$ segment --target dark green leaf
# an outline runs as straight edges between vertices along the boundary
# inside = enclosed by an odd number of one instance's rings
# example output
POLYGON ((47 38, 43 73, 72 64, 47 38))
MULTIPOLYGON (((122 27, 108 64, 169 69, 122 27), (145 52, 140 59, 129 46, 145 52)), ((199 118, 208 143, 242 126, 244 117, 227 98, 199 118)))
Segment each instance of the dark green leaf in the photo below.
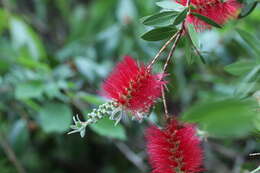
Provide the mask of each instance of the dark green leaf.
POLYGON ((198 37, 198 34, 195 29, 194 26, 195 25, 189 24, 188 25, 188 32, 191 40, 193 44, 197 49, 198 47, 199 49, 200 45, 198 37))
POLYGON ((258 3, 259 2, 252 1, 250 2, 245 3, 245 4, 240 13, 238 17, 239 18, 243 18, 247 16, 253 12, 256 7, 258 3))
POLYGON ((214 21, 207 17, 197 13, 192 12, 192 16, 193 15, 200 19, 208 24, 218 28, 222 28, 222 26, 218 24, 214 21))
POLYGON ((159 27, 161 28, 157 28, 149 31, 142 35, 141 38, 148 41, 157 41, 165 39, 173 35, 177 32, 177 29, 174 27, 159 27))
POLYGON ((196 54, 200 59, 203 64, 206 64, 207 63, 205 58, 202 54, 198 49, 194 47, 195 50, 194 50, 196 54))
POLYGON ((53 102, 52 103, 48 103, 46 104, 40 109, 39 114, 39 122, 41 126, 46 133, 56 132, 60 133, 64 132, 69 129, 69 127, 72 121, 72 113, 70 107, 65 104, 53 102))
POLYGON ((202 55, 199 49, 200 48, 200 44, 198 38, 198 34, 195 29, 193 25, 192 24, 188 24, 188 35, 193 46, 193 48, 197 56, 199 57, 203 64, 206 64, 206 60, 205 59, 202 55))
POLYGON ((225 100, 212 102, 212 101, 197 104, 186 111, 183 116, 183 120, 194 123, 198 123, 200 128, 208 133, 213 136, 218 137, 241 137, 247 135, 252 131, 254 127, 252 125, 253 119, 255 114, 254 109, 255 103, 251 101, 244 101, 233 99, 227 99, 225 100))
POLYGON ((163 11, 165 12, 158 13, 154 15, 152 15, 146 18, 143 22, 144 25, 152 26, 165 25, 165 24, 169 25, 174 16, 175 16, 179 13, 175 11, 163 11))
POLYGON ((26 121, 22 119, 21 119, 19 120, 18 120, 14 123, 12 128, 8 136, 10 141, 12 145, 16 151, 17 152, 21 152, 25 149, 28 144, 29 140, 29 130, 28 130, 26 121))
POLYGON ((187 61, 189 65, 193 63, 194 61, 192 54, 192 42, 191 44, 190 37, 189 39, 186 35, 185 40, 185 56, 187 61))
POLYGON ((173 25, 177 25, 184 21, 187 15, 188 9, 189 8, 186 8, 180 13, 179 14, 175 19, 173 25))

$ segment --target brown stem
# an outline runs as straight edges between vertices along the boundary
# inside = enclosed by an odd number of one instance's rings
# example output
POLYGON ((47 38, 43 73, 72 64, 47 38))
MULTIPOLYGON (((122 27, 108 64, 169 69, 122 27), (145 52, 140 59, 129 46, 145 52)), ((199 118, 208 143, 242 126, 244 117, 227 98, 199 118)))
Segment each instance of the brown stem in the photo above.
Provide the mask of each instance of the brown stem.
MULTIPOLYGON (((172 58, 173 53, 175 50, 177 46, 178 42, 179 42, 184 29, 184 25, 183 25, 181 30, 177 32, 177 37, 169 53, 165 64, 163 69, 163 73, 165 73, 170 62, 171 56, 172 58)), ((167 122, 169 120, 169 116, 168 111, 166 100, 164 88, 164 85, 162 88, 162 96, 164 108, 165 114, 165 118, 167 122)))
POLYGON ((174 42, 175 37, 176 39, 177 33, 175 33, 163 46, 156 55, 153 59, 148 66, 149 69, 157 60, 162 53, 168 46, 173 40, 174 42))
MULTIPOLYGON (((177 46, 178 42, 179 42, 183 32, 185 29, 185 19, 182 24, 182 25, 181 29, 177 32, 176 33, 174 36, 174 38, 177 37, 175 40, 175 41, 169 53, 165 64, 163 69, 163 73, 165 73, 170 62, 170 60, 177 46)), ((169 115, 167 105, 165 93, 164 89, 164 85, 161 89, 163 102, 165 114, 165 118, 167 122, 169 119, 169 115)), ((191 1, 189 0, 187 0, 186 7, 188 7, 189 6, 191 1)), ((189 14, 190 10, 190 8, 188 12, 189 14)), ((170 41, 169 44, 171 43, 170 41)))
MULTIPOLYGON (((165 73, 169 64, 171 58, 174 52, 181 37, 183 32, 185 29, 185 19, 182 24, 182 25, 181 29, 172 36, 164 45, 153 59, 151 62, 148 66, 149 69, 157 60, 161 54, 167 47, 171 42, 175 40, 175 41, 169 53, 165 64, 163 69, 163 73, 165 73)), ((164 88, 165 90, 165 86, 162 86, 161 89, 162 96, 164 108, 165 114, 165 118, 167 122, 169 119, 169 115, 167 105, 165 93, 164 88)), ((187 8, 190 4, 190 0, 187 0, 186 6, 187 8)), ((188 12, 189 14, 190 10, 190 8, 188 12)))
MULTIPOLYGON (((173 52, 174 52, 181 37, 183 32, 185 29, 185 19, 182 24, 182 25, 181 29, 174 35, 177 35, 177 37, 172 47, 171 48, 170 53, 169 53, 165 64, 163 69, 163 73, 165 73, 169 64, 171 58, 173 54, 173 52)), ((186 4, 186 6, 187 8, 190 4, 190 0, 188 0, 186 4)))
POLYGON ((165 94, 164 87, 166 86, 162 86, 161 89, 162 96, 164 108, 165 116, 166 122, 169 118, 169 116, 167 104, 165 94))
MULTIPOLYGON (((161 54, 168 46, 173 40, 174 42, 174 40, 177 36, 181 37, 178 35, 181 35, 180 32, 181 34, 184 29, 184 25, 185 21, 182 23, 182 27, 180 31, 175 33, 163 46, 156 55, 153 59, 148 66, 149 69, 157 60, 161 54)), ((187 8, 190 4, 191 0, 187 0, 186 6, 187 8)), ((190 9, 189 10, 190 12, 190 9)))
POLYGON ((174 52, 181 37, 182 33, 184 29, 183 30, 184 26, 178 33, 177 31, 177 37, 172 47, 171 48, 170 52, 169 53, 165 64, 163 69, 163 73, 165 73, 169 64, 171 58, 173 54, 173 52, 174 52))
POLYGON ((22 165, 17 158, 14 152, 8 143, 5 139, 4 135, 0 132, 0 145, 3 149, 8 158, 12 163, 15 167, 18 173, 26 173, 26 172, 22 165))
POLYGON ((187 0, 186 4, 186 8, 187 7, 190 5, 191 1, 192 0, 187 0))

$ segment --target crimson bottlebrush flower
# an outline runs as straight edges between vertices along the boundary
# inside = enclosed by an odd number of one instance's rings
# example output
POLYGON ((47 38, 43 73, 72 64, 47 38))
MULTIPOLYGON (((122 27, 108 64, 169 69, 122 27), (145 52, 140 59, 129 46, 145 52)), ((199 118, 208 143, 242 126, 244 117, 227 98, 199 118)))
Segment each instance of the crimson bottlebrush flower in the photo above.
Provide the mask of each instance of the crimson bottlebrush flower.
POLYGON ((103 94, 107 97, 114 100, 123 110, 129 111, 135 115, 135 118, 140 119, 144 115, 148 113, 150 108, 154 103, 161 95, 161 87, 166 83, 162 79, 164 75, 162 74, 152 74, 151 69, 147 66, 143 65, 139 65, 134 59, 129 56, 125 56, 122 62, 118 63, 117 65, 110 75, 105 81, 102 87, 103 89, 103 94))
POLYGON ((200 146, 200 142, 199 138, 195 134, 195 127, 190 124, 182 124, 176 120, 172 120, 165 129, 160 129, 155 126, 148 128, 146 132, 147 145, 147 149, 149 157, 149 161, 153 169, 152 173, 197 173, 202 171, 203 154, 202 150, 200 146))
MULTIPOLYGON (((241 7, 241 4, 235 0, 227 0, 223 2, 223 0, 192 0, 190 1, 191 5, 195 7, 196 8, 191 10, 191 12, 193 12, 198 13, 209 18, 217 23, 221 25, 225 24, 228 20, 232 18, 236 18, 238 14, 241 7)), ((212 27, 210 25, 191 14, 190 13, 187 17, 187 22, 193 24, 197 30, 211 29, 210 28, 212 27)), ((175 0, 182 5, 185 6, 187 2, 187 0, 175 0)))

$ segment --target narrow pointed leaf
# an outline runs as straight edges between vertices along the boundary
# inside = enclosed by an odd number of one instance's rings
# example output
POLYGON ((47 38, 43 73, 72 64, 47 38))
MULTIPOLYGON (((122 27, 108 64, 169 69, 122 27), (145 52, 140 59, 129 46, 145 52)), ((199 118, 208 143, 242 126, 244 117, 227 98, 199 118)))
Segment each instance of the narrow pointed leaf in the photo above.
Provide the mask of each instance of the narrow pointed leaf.
POLYGON ((161 28, 157 28, 149 31, 142 35, 141 38, 148 41, 157 41, 165 39, 171 36, 177 32, 177 29, 174 27, 159 27, 161 28))
POLYGON ((222 28, 222 26, 218 24, 214 21, 207 17, 197 13, 194 13, 193 11, 192 15, 196 16, 196 17, 210 25, 211 25, 218 28, 222 28))
POLYGON ((257 55, 259 55, 260 54, 260 50, 259 46, 260 44, 260 40, 256 39, 256 37, 255 37, 248 32, 240 29, 237 29, 237 31, 243 40, 254 50, 257 55))
POLYGON ((245 74, 252 70, 256 65, 257 64, 253 61, 249 61, 242 60, 238 61, 234 63, 229 65, 224 68, 225 70, 226 71, 231 74, 234 75, 240 76, 245 74))
POLYGON ((185 50, 184 48, 185 52, 185 56, 188 64, 191 65, 194 61, 192 54, 192 44, 190 40, 191 39, 186 36, 185 39, 185 48, 184 46, 185 50))
POLYGON ((194 50, 198 57, 199 57, 203 64, 206 64, 206 60, 205 59, 202 55, 199 49, 200 48, 200 44, 198 38, 198 34, 195 29, 193 25, 192 24, 188 24, 188 35, 192 44, 193 44, 194 50))
POLYGON ((245 4, 240 13, 238 17, 239 18, 243 18, 247 16, 251 13, 253 12, 256 7, 258 3, 259 2, 251 1, 253 2, 249 2, 245 4))
POLYGON ((165 12, 158 13, 154 15, 152 15, 146 18, 145 19, 142 23, 145 25, 151 26, 155 26, 167 24, 169 25, 172 19, 179 14, 179 12, 173 11, 163 11, 165 12))
POLYGON ((159 1, 161 2, 157 2, 156 5, 162 8, 166 9, 170 9, 176 11, 182 11, 185 7, 178 3, 173 1, 159 1))
POLYGON ((195 47, 199 48, 200 44, 199 46, 198 34, 195 29, 193 25, 192 24, 188 24, 188 33, 192 42, 195 47))
POLYGON ((184 21, 187 15, 188 9, 189 8, 185 8, 176 18, 174 21, 173 25, 177 25, 184 21))

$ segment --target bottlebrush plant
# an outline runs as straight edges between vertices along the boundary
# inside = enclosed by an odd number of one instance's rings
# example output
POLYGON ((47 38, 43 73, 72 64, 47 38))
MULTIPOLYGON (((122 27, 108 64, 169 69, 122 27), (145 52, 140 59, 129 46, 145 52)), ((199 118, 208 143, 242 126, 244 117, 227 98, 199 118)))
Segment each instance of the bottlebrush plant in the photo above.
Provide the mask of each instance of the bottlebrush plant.
POLYGON ((0 0, 0 173, 80 173, 84 172, 97 173, 232 173, 260 173, 260 89, 260 0, 0 0))
POLYGON ((183 124, 173 119, 167 125, 164 129, 160 129, 155 126, 153 126, 146 130, 147 147, 147 151, 149 155, 149 161, 153 169, 152 173, 177 173, 181 172, 194 173, 202 171, 203 157, 203 152, 201 147, 200 140, 198 136, 196 136, 196 128, 191 124, 183 124))
MULTIPOLYGON (((201 32, 212 29, 212 27, 223 28, 225 24, 232 19, 236 20, 242 13, 243 4, 236 0, 170 0, 155 3, 163 9, 159 13, 142 18, 142 24, 153 28, 140 37, 147 41, 159 41, 168 39, 155 56, 149 63, 139 62, 129 56, 125 56, 123 60, 116 65, 110 74, 104 81, 100 94, 111 101, 101 105, 88 114, 85 121, 81 121, 78 117, 74 118, 75 125, 71 125, 72 131, 68 134, 79 132, 83 138, 85 134, 85 130, 88 125, 94 124, 105 117, 115 120, 115 126, 119 123, 122 118, 123 114, 131 114, 132 119, 142 120, 148 117, 158 102, 162 102, 164 107, 164 112, 160 114, 165 118, 161 128, 157 125, 153 125, 146 130, 147 150, 149 157, 149 161, 153 169, 152 173, 195 173, 204 171, 203 164, 203 160, 207 159, 204 154, 201 140, 209 136, 214 137, 228 137, 232 136, 241 137, 253 130, 251 123, 257 116, 257 107, 256 100, 252 100, 252 89, 243 96, 239 97, 235 96, 194 106, 182 116, 177 118, 169 115, 167 96, 167 83, 168 67, 177 47, 184 39, 188 40, 189 49, 205 63, 198 37, 201 32), (168 52, 163 66, 159 73, 153 73, 153 66, 158 62, 159 58, 164 56, 162 52, 168 52), (233 114, 228 117, 223 118, 221 114, 221 107, 228 109, 234 109, 233 114), (245 129, 242 134, 236 132, 239 127, 242 121, 245 129), (222 130, 219 130, 217 125, 221 124, 222 130), (197 137, 199 130, 202 137, 197 137), (206 106, 208 111, 202 112, 206 106), (239 121, 234 123, 233 118, 239 121), (208 115, 212 118, 207 119, 208 115), (232 130, 228 129, 233 126, 232 130)), ((259 77, 256 77, 259 71, 259 65, 254 67, 254 71, 249 72, 246 80, 259 77)), ((245 40, 249 42, 249 36, 242 31, 238 31, 245 40)))

